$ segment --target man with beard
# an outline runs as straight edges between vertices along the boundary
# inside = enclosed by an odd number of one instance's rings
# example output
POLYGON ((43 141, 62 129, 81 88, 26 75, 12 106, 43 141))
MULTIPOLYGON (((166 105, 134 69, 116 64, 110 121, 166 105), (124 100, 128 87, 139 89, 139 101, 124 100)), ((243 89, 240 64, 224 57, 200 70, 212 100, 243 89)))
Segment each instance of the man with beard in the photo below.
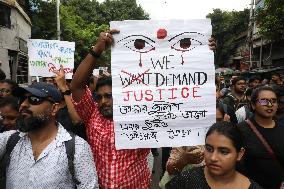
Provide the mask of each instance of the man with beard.
MULTIPOLYGON (((18 128, 21 133, 18 133, 19 139, 11 151, 7 167, 2 167, 1 171, 6 170, 6 188, 27 188, 38 189, 45 188, 49 189, 57 188, 61 189, 70 188, 92 189, 98 187, 96 171, 90 148, 88 144, 83 139, 68 132, 60 124, 55 121, 55 116, 59 108, 59 103, 62 98, 59 91, 52 84, 40 83, 34 83, 28 87, 15 89, 14 94, 18 96, 21 102, 20 109, 20 117, 18 121, 18 128), (68 151, 69 141, 73 141, 73 159, 70 163, 70 153, 68 151), (74 168, 70 168, 70 164, 74 168)), ((0 157, 5 157, 6 150, 10 148, 9 137, 14 137, 16 131, 8 131, 0 134, 0 157)), ((3 164, 3 158, 0 164, 3 164)))
POLYGON ((118 33, 118 30, 112 30, 108 33, 101 33, 97 43, 90 51, 90 52, 77 69, 75 74, 71 83, 71 87, 73 102, 79 115, 85 124, 86 128, 88 141, 91 146, 97 168, 100 188, 105 189, 113 189, 117 188, 130 189, 138 188, 141 189, 145 189, 149 188, 150 182, 150 173, 146 158, 150 150, 146 149, 120 150, 116 150, 114 140, 113 106, 112 91, 112 81, 110 77, 104 77, 99 79, 96 86, 96 90, 95 101, 93 98, 92 93, 88 87, 87 87, 89 79, 95 66, 94 62, 98 59, 100 54, 108 47, 112 44, 113 40, 112 34, 118 33))
POLYGON ((279 123, 274 117, 275 117, 278 106, 278 99, 275 91, 271 87, 263 86, 254 90, 251 96, 251 105, 253 112, 253 117, 239 124, 238 126, 243 136, 246 152, 244 156, 244 168, 246 176, 247 176, 258 183, 265 188, 270 189, 279 189, 282 182, 284 187, 284 150, 284 125, 279 123))
POLYGON ((245 94, 246 88, 246 82, 245 78, 239 77, 237 77, 232 80, 232 91, 225 96, 222 103, 227 104, 227 106, 235 111, 241 107, 242 106, 246 104, 247 102, 245 94))
MULTIPOLYGON (((111 78, 103 78, 98 81, 95 100, 93 100, 92 94, 88 87, 86 87, 98 60, 100 56, 113 42, 113 34, 120 32, 117 30, 111 30, 108 32, 103 32, 101 33, 95 46, 90 49, 89 53, 80 64, 72 80, 71 87, 73 102, 78 113, 84 122, 86 127, 88 141, 91 146, 94 156, 98 173, 100 188, 105 189, 123 188, 124 189, 148 189, 150 186, 150 171, 147 162, 147 156, 150 150, 146 149, 116 150, 115 145, 115 138, 113 116, 113 110, 112 87, 111 78)), ((213 39, 210 44, 212 50, 216 47, 215 43, 213 39)))

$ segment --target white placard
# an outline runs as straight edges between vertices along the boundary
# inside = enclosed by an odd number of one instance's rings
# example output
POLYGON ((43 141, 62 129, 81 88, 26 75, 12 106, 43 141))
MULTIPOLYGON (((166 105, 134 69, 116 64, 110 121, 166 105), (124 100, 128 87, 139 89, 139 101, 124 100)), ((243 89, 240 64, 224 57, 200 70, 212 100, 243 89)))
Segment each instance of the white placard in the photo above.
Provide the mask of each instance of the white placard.
POLYGON ((215 74, 213 52, 209 49, 208 40, 211 36, 211 22, 207 19, 202 20, 180 20, 158 21, 151 20, 143 21, 119 21, 111 22, 111 28, 120 30, 120 34, 114 35, 115 45, 112 49, 112 74, 114 106, 115 144, 117 149, 151 148, 160 147, 169 147, 188 146, 204 144, 205 136, 207 130, 216 120, 215 74))
POLYGON ((29 67, 29 75, 34 76, 51 77, 55 75, 52 71, 55 69, 59 69, 61 64, 63 65, 66 79, 72 79, 74 65, 74 61, 75 43, 73 42, 53 40, 31 39, 29 39, 28 42, 29 67))

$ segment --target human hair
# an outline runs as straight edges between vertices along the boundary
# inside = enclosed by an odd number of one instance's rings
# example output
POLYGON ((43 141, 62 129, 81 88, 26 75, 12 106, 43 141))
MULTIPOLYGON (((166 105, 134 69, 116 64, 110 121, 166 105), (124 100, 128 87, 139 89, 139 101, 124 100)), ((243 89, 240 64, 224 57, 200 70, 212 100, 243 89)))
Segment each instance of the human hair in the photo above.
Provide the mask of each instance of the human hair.
POLYGON ((227 109, 226 111, 227 107, 225 107, 226 105, 221 101, 217 101, 216 104, 216 109, 217 109, 221 112, 223 116, 227 113, 227 109))
POLYGON ((250 78, 248 82, 251 83, 257 80, 261 81, 261 79, 259 77, 255 76, 254 76, 250 78))
POLYGON ((11 87, 12 92, 14 89, 18 87, 18 84, 14 81, 10 79, 3 79, 5 80, 0 80, 0 83, 6 83, 10 85, 11 87))
POLYGON ((207 138, 207 137, 215 132, 217 132, 217 133, 225 136, 232 141, 232 143, 235 148, 237 152, 241 152, 240 151, 243 146, 243 142, 241 133, 237 127, 233 123, 224 121, 219 122, 215 123, 214 123, 209 129, 206 134, 206 136, 205 141, 207 138))
POLYGON ((252 93, 253 89, 252 88, 248 88, 245 93, 245 96, 250 97, 252 93))
POLYGON ((1 69, 0 70, 0 80, 2 80, 6 79, 6 75, 4 71, 1 69))
POLYGON ((269 86, 261 86, 257 88, 252 91, 251 98, 251 102, 255 104, 258 98, 259 94, 263 91, 270 91, 274 93, 275 93, 275 94, 277 97, 278 98, 277 92, 271 87, 269 86))
POLYGON ((96 91, 101 87, 105 86, 109 86, 112 87, 112 78, 107 76, 108 77, 102 77, 98 79, 95 90, 96 91))
POLYGON ((69 85, 72 81, 72 79, 66 79, 66 83, 69 83, 69 85))
POLYGON ((10 96, 6 96, 8 97, 3 97, 5 98, 1 99, 0 104, 0 108, 7 106, 9 106, 16 111, 19 111, 19 106, 18 99, 16 97, 10 96))
POLYGON ((274 89, 278 97, 280 97, 284 96, 284 86, 282 85, 272 85, 271 87, 274 89))
POLYGON ((42 78, 43 82, 46 82, 48 78, 51 78, 54 82, 54 78, 52 77, 44 77, 42 78))
POLYGON ((239 76, 240 77, 237 77, 232 80, 232 84, 233 86, 236 85, 237 82, 242 80, 246 81, 247 80, 243 77, 239 76))
POLYGON ((274 71, 271 75, 271 77, 274 76, 280 77, 281 75, 279 73, 275 72, 274 71))
POLYGON ((219 76, 215 76, 215 85, 219 85, 219 78, 218 80, 219 76))

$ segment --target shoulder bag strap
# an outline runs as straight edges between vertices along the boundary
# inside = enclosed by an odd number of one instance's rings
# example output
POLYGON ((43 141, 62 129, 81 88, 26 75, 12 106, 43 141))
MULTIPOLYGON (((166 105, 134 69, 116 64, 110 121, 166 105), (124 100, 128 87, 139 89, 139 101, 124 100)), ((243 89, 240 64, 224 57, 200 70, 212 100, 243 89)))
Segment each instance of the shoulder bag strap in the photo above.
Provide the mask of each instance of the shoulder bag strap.
POLYGON ((284 174, 284 170, 282 165, 280 161, 277 157, 272 148, 268 143, 261 133, 259 132, 252 122, 248 119, 247 118, 246 122, 253 131, 264 146, 269 153, 273 158, 280 166, 282 171, 283 176, 284 174))

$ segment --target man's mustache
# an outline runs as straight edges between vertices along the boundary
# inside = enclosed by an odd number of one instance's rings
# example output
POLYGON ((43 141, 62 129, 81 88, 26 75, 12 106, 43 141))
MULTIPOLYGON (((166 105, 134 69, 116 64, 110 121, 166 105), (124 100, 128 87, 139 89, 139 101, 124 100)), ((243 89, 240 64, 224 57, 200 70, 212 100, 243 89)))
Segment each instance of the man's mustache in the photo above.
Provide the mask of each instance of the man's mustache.
POLYGON ((20 114, 23 114, 24 113, 32 115, 33 113, 33 112, 27 109, 22 109, 20 112, 20 114))

